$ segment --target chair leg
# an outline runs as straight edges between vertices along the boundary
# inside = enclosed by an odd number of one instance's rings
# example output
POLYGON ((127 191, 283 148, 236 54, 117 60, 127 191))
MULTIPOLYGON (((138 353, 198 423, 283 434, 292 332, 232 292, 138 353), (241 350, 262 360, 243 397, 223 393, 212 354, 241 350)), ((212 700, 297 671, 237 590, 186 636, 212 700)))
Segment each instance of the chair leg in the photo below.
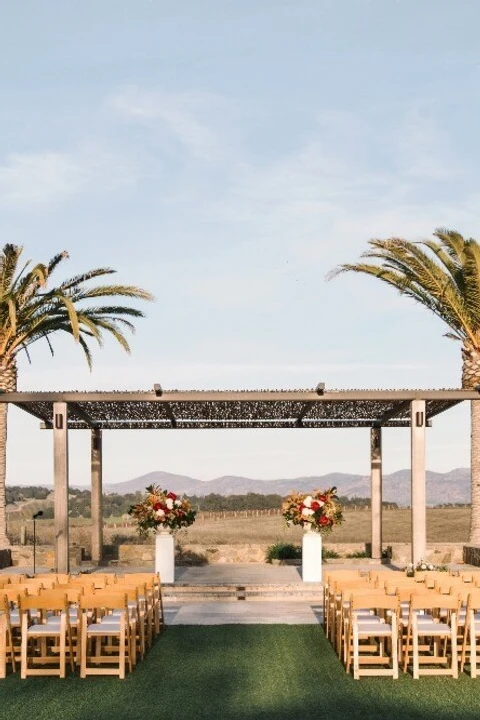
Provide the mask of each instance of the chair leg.
POLYGON ((413 658, 413 679, 419 679, 419 640, 417 630, 417 628, 414 628, 412 634, 413 658))
POLYGON ((59 674, 60 678, 66 678, 66 629, 63 617, 60 627, 60 634, 59 651, 60 655, 59 662, 59 674))
POLYGON ((81 621, 80 653, 80 678, 86 678, 87 650, 87 619, 85 614, 83 614, 81 621))
POLYGON ((353 632, 353 674, 355 681, 360 679, 359 669, 360 671, 359 662, 359 637, 357 628, 354 623, 353 632))
POLYGON ((24 616, 24 620, 22 628, 21 651, 21 679, 26 679, 27 675, 27 645, 28 641, 27 634, 27 629, 26 616, 24 616))
POLYGON ((126 644, 125 621, 122 621, 120 632, 119 661, 119 678, 124 680, 125 676, 125 660, 126 644))

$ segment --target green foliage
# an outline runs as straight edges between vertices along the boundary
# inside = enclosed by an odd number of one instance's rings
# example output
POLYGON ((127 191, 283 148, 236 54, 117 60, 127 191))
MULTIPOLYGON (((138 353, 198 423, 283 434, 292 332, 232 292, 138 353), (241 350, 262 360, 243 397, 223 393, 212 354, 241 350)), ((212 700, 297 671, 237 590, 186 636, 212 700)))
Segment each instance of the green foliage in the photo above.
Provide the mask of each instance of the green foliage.
POLYGON ((89 343, 95 339, 101 347, 105 333, 111 336, 128 352, 129 346, 125 336, 125 330, 135 330, 131 319, 143 317, 143 312, 126 304, 118 304, 118 298, 149 300, 153 299, 150 293, 138 287, 112 284, 91 285, 91 281, 115 273, 111 268, 96 268, 62 281, 58 286, 51 286, 50 280, 56 269, 69 256, 66 251, 57 254, 46 264, 38 263, 32 267, 30 259, 21 264, 22 247, 7 243, 0 254, 0 326, 2 341, 0 355, 3 367, 14 364, 17 353, 22 350, 28 353, 28 347, 39 340, 45 340, 53 354, 50 338, 53 334, 67 333, 72 336, 83 350, 89 366, 93 363, 89 343), (104 304, 105 299, 115 301, 104 304))
POLYGON ((266 562, 270 562, 275 559, 282 560, 297 559, 301 559, 302 555, 302 549, 300 546, 293 544, 278 541, 268 547, 266 553, 266 562))
POLYGON ((322 558, 325 559, 336 559, 341 557, 341 555, 336 551, 330 548, 323 546, 322 549, 322 558))
POLYGON ((11 504, 21 502, 32 499, 43 500, 47 498, 52 492, 52 490, 45 487, 29 486, 25 487, 21 486, 6 486, 6 500, 8 504, 11 504))
POLYGON ((356 551, 346 554, 345 558, 357 558, 355 559, 369 558, 370 556, 371 555, 364 550, 362 551, 356 551))
POLYGON ((480 246, 473 238, 466 239, 454 230, 438 229, 433 233, 436 239, 419 242, 411 242, 398 238, 369 240, 369 249, 361 255, 369 261, 341 265, 329 274, 329 278, 348 271, 370 275, 396 288, 400 293, 417 301, 445 322, 450 329, 448 337, 462 341, 466 350, 479 349, 480 311, 480 246))

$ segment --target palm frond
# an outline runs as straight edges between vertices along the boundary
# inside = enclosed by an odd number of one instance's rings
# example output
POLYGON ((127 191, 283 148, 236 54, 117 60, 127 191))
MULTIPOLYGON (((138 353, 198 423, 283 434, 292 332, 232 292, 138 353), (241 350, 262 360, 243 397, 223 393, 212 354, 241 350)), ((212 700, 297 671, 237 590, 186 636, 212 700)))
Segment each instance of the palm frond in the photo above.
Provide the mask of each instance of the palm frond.
POLYGON ((480 327, 480 246, 473 240, 465 241, 461 235, 453 231, 438 230, 434 233, 439 242, 429 240, 418 243, 413 243, 400 238, 376 239, 369 240, 369 249, 362 254, 361 258, 376 261, 343 264, 333 269, 327 276, 327 280, 345 272, 358 272, 376 277, 394 287, 402 294, 410 297, 420 303, 444 321, 453 332, 448 336, 469 341, 478 347, 477 337, 480 327))
POLYGON ((59 266, 62 261, 69 258, 69 255, 67 251, 62 251, 54 256, 49 262, 47 268, 47 272, 48 276, 51 276, 55 269, 59 266))
POLYGON ((73 277, 61 283, 60 289, 64 291, 73 289, 80 286, 84 283, 94 278, 109 274, 114 274, 116 271, 110 268, 97 268, 82 274, 73 277))
POLYGON ((153 300, 152 293, 133 285, 103 285, 87 287, 88 282, 115 272, 112 268, 96 268, 67 279, 55 287, 50 286, 50 275, 68 255, 65 251, 58 254, 46 265, 39 263, 32 268, 27 262, 18 273, 17 267, 22 248, 7 244, 0 255, 0 295, 0 358, 10 358, 39 340, 46 341, 52 354, 54 350, 49 338, 57 333, 64 332, 70 335, 80 344, 90 367, 92 363, 92 355, 89 342, 93 339, 102 347, 104 334, 110 334, 128 353, 131 349, 123 332, 128 331, 134 332, 135 327, 131 320, 144 317, 144 312, 118 299, 153 300), (108 302, 94 303, 98 298, 104 298, 108 302))

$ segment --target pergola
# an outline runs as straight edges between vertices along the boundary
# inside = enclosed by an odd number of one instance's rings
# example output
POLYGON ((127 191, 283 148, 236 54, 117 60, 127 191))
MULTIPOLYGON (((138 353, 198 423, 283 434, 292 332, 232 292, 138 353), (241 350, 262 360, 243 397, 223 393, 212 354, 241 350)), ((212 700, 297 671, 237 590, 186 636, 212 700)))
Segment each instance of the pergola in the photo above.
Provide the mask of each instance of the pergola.
POLYGON ((373 558, 382 558, 382 427, 410 427, 411 455, 412 560, 416 562, 426 554, 425 432, 432 418, 465 400, 480 400, 479 394, 472 390, 326 390, 322 382, 314 390, 202 391, 165 391, 157 384, 153 391, 123 392, 17 392, 0 394, 0 402, 13 404, 40 420, 42 428, 53 430, 54 460, 54 498, 56 571, 67 572, 69 568, 69 532, 68 503, 69 475, 68 430, 89 430, 91 434, 92 534, 92 561, 99 563, 102 558, 103 534, 102 499, 102 430, 137 429, 170 430, 265 428, 300 430, 304 428, 370 428, 371 488, 371 545, 373 558))

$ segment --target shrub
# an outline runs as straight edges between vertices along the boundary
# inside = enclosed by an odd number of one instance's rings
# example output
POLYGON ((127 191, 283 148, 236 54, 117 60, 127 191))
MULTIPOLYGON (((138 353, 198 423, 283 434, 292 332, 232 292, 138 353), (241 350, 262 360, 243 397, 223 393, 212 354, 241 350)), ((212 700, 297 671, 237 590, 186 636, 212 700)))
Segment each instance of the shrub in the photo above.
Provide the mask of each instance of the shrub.
POLYGON ((364 551, 356 551, 346 554, 345 558, 355 558, 359 559, 364 558, 369 558, 370 556, 367 552, 363 550, 364 551))
POLYGON ((270 562, 275 559, 281 560, 294 559, 301 559, 302 554, 302 550, 300 546, 290 543, 286 543, 277 541, 277 542, 267 548, 266 555, 266 561, 270 562))
POLYGON ((334 550, 329 548, 323 547, 322 550, 322 558, 325 559, 336 559, 341 557, 341 556, 338 552, 334 550))

